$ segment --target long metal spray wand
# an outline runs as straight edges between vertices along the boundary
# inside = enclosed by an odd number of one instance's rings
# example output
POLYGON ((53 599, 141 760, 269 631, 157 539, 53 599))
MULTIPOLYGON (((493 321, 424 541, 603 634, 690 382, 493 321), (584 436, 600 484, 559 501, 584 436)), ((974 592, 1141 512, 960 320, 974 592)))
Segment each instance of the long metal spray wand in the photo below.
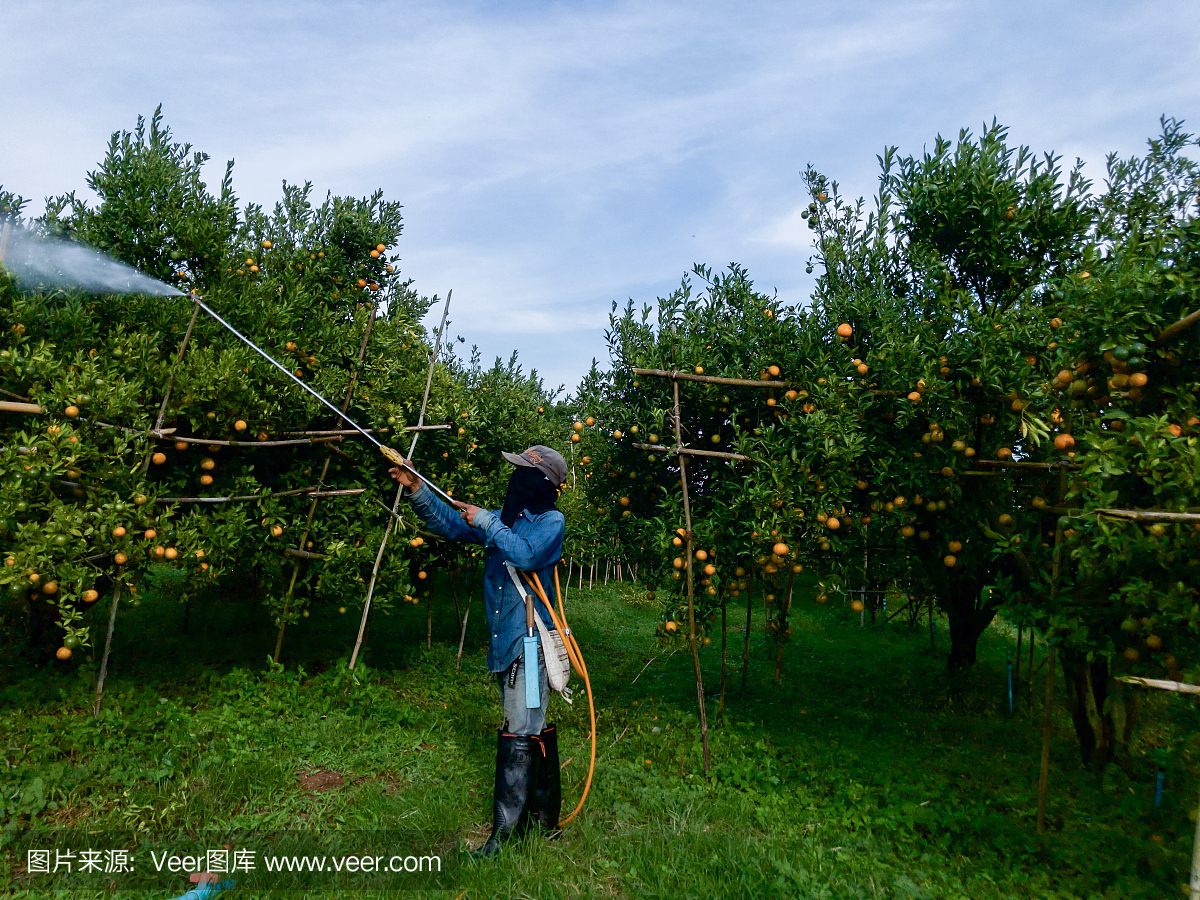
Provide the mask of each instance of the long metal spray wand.
POLYGON ((398 466, 408 470, 449 503, 455 503, 452 497, 418 472, 394 449, 383 444, 366 431, 333 404, 297 377, 288 369, 269 355, 235 328, 202 300, 199 295, 194 292, 189 295, 195 304, 293 382, 333 412, 346 423, 378 448, 386 459, 398 466))

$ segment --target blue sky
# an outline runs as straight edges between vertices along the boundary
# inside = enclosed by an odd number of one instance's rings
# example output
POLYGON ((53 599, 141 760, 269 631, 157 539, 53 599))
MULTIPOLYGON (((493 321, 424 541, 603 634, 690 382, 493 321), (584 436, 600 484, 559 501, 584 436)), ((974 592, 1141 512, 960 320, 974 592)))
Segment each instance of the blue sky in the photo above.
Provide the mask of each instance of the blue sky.
POLYGON ((552 385, 574 386, 594 356, 605 359, 603 331, 612 301, 650 302, 671 290, 693 262, 745 264, 760 288, 803 303, 813 282, 803 271, 809 247, 800 172, 809 162, 857 196, 874 193, 878 152, 891 143, 907 153, 995 117, 1010 127, 1012 140, 1088 162, 1087 173, 1101 183, 1106 153, 1139 153, 1164 112, 1200 127, 1200 2, 1175 2, 631 3, 184 2, 5 0, 0 65, 0 185, 35 199, 83 186, 113 130, 129 127, 159 104, 177 137, 210 154, 213 179, 235 158, 235 186, 241 199, 273 205, 282 181, 312 181, 317 191, 365 196, 378 187, 406 206, 401 267, 426 295, 454 290, 452 329, 490 358, 516 351, 552 385))

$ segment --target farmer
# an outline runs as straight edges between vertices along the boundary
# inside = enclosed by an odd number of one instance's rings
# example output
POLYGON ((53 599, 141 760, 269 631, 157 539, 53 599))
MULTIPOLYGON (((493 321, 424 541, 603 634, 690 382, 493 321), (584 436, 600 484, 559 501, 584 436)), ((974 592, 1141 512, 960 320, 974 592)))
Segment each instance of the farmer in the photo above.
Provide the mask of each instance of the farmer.
MULTIPOLYGON (((532 821, 548 834, 557 834, 561 805, 561 791, 556 728, 545 720, 550 691, 544 657, 539 645, 538 662, 541 708, 529 709, 525 706, 523 642, 527 628, 524 602, 504 563, 524 572, 536 572, 548 598, 553 596, 553 570, 561 555, 565 532, 565 518, 555 504, 568 469, 562 455, 547 446, 536 445, 519 454, 504 452, 503 457, 513 465, 502 510, 489 511, 455 500, 456 511, 439 499, 414 473, 397 466, 389 473, 406 488, 412 505, 431 530, 446 538, 484 545, 484 597, 490 640, 487 657, 489 671, 497 675, 504 718, 498 733, 494 793, 494 820, 490 838, 472 857, 495 857, 503 841, 524 835, 532 821)), ((549 630, 555 627, 540 603, 538 613, 549 630)))

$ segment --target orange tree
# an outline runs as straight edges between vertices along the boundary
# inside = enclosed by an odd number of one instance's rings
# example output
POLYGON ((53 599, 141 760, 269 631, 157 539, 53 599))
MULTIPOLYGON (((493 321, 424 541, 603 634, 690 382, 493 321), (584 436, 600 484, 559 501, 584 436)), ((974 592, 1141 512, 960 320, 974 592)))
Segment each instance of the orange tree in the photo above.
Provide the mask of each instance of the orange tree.
POLYGON ((1002 468, 1015 460, 1046 459, 1056 402, 1050 389, 1055 360, 1062 354, 1047 308, 1054 286, 1081 267, 1091 215, 1086 196, 1088 186, 1077 169, 1064 180, 1053 156, 1039 161, 1025 148, 1008 147, 1005 130, 994 124, 977 139, 964 131, 956 144, 939 138, 924 156, 901 158, 886 150, 875 208, 864 216, 864 204, 843 202, 836 185, 810 169, 805 178, 812 196, 808 219, 816 234, 816 262, 823 267, 813 306, 826 334, 838 334, 843 346, 830 380, 842 402, 855 409, 848 427, 860 436, 864 453, 854 462, 860 505, 868 500, 890 529, 908 542, 924 583, 949 618, 951 670, 974 663, 977 638, 996 614, 1002 593, 982 590, 999 581, 1013 582, 1017 591, 1030 592, 1047 569, 1034 511, 1023 509, 1024 469, 1002 468))
MULTIPOLYGON (((0 272, 0 385, 6 393, 44 406, 45 416, 3 414, 0 542, 4 552, 5 630, 12 647, 22 626, 61 657, 94 641, 93 603, 122 584, 136 603, 139 585, 154 566, 188 567, 188 594, 213 584, 246 589, 239 572, 256 572, 253 588, 280 622, 303 616, 313 601, 344 605, 363 595, 387 517, 371 500, 385 475, 381 458, 360 442, 314 445, 296 433, 337 429, 335 418, 202 313, 196 319, 182 361, 175 362, 193 309, 187 298, 99 297, 16 285, 0 272), (302 548, 310 500, 298 494, 317 484, 336 489, 365 488, 363 495, 322 500, 302 548), (292 565, 283 550, 302 549, 327 558, 304 563, 293 601, 284 603, 292 565), (258 497, 247 502, 195 503, 187 500, 223 497, 258 497), (151 436, 161 412, 166 435, 151 436)), ((43 220, 26 224, 50 239, 80 239, 179 287, 197 289, 212 307, 336 405, 348 398, 348 415, 400 447, 399 430, 418 418, 432 343, 418 322, 430 304, 401 279, 388 252, 400 233, 400 208, 380 197, 311 199, 311 188, 285 185, 283 199, 270 213, 252 205, 239 213, 228 168, 216 194, 200 178, 205 157, 174 141, 157 114, 131 132, 115 134, 104 160, 87 180, 100 201, 92 207, 69 195, 51 200, 43 220)), ((426 421, 452 427, 423 435, 419 451, 423 470, 447 485, 494 496, 499 464, 491 459, 465 477, 458 465, 490 443, 504 443, 545 399, 539 383, 504 365, 486 371, 447 355, 440 360, 426 421)), ((411 557, 421 552, 419 544, 385 556, 380 605, 415 594, 411 557)), ((21 223, 22 199, 6 192, 0 200, 7 221, 21 223)))
POLYGON ((1200 624, 1200 450, 1200 349, 1195 324, 1200 303, 1200 166, 1186 154, 1198 144, 1175 120, 1163 120, 1163 130, 1142 157, 1109 159, 1105 193, 1096 200, 1095 254, 1087 262, 1087 275, 1063 281, 1050 297, 1062 346, 1055 383, 1064 443, 1074 443, 1076 469, 1069 471, 1062 509, 1042 513, 1040 524, 1046 536, 1062 527, 1061 585, 1052 603, 1041 605, 1041 619, 1061 647, 1083 759, 1100 768, 1129 735, 1137 694, 1113 676, 1131 674, 1194 680, 1198 660, 1195 646, 1200 624))

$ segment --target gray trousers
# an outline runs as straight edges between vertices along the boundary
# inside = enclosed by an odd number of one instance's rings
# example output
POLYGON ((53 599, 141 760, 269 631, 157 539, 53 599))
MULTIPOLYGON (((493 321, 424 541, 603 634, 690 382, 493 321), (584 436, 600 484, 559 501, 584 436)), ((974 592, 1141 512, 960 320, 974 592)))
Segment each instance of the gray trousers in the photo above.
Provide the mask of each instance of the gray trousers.
POLYGON ((541 646, 539 641, 538 661, 541 707, 533 709, 525 708, 525 672, 524 655, 519 656, 516 662, 516 676, 510 689, 509 678, 511 669, 497 674, 504 719, 501 728, 505 733, 517 735, 538 735, 545 727, 547 709, 551 692, 541 646))

